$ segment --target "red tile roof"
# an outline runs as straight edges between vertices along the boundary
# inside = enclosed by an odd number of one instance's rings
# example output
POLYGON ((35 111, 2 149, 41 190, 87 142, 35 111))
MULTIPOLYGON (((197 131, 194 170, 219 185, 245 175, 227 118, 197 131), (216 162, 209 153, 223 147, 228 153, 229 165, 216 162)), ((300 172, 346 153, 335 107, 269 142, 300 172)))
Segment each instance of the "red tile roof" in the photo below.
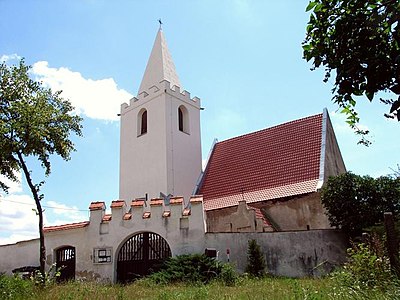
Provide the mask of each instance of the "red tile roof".
POLYGON ((90 207, 89 205, 89 210, 103 210, 101 209, 105 208, 105 202, 100 201, 98 202, 91 202, 90 207))
POLYGON ((48 226, 43 228, 43 229, 45 233, 49 232, 65 230, 81 228, 85 227, 89 225, 89 221, 83 221, 85 222, 73 223, 60 225, 52 226, 48 226))
POLYGON ((131 206, 138 207, 142 207, 144 205, 145 201, 143 200, 132 200, 131 205, 131 206))
POLYGON ((183 198, 181 197, 171 197, 170 200, 170 205, 175 205, 184 203, 183 202, 183 198))
POLYGON ((239 200, 244 200, 248 203, 291 196, 316 191, 319 175, 322 134, 322 114, 308 117, 223 141, 216 144, 207 166, 199 193, 203 195, 205 209, 210 210, 237 205, 239 200))
POLYGON ((190 202, 191 203, 199 203, 203 202, 203 196, 201 195, 193 195, 192 197, 191 195, 190 202))
POLYGON ((111 221, 112 217, 112 215, 110 214, 105 214, 102 219, 102 222, 107 222, 111 221))
POLYGON ((263 221, 263 225, 266 226, 271 226, 271 225, 268 219, 266 218, 265 217, 260 208, 252 208, 255 210, 255 214, 257 219, 261 219, 263 221))
POLYGON ((123 217, 123 220, 130 220, 132 218, 132 214, 130 213, 125 213, 123 217))
POLYGON ((112 200, 111 208, 121 208, 125 205, 125 201, 123 200, 114 200, 113 202, 112 200))
POLYGON ((151 199, 150 204, 152 206, 159 206, 163 205, 164 201, 163 199, 153 198, 155 199, 151 199))

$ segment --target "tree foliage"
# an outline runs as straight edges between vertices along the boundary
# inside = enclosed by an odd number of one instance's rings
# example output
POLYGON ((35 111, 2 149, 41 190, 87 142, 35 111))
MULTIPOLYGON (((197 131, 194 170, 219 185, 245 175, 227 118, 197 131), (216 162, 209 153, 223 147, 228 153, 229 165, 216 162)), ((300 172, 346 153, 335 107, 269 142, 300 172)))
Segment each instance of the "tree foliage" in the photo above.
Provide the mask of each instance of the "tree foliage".
POLYGON ((265 270, 266 266, 264 257, 260 247, 257 243, 256 240, 253 239, 248 241, 248 252, 247 250, 248 263, 246 267, 246 272, 253 276, 258 277, 265 275, 265 270))
POLYGON ((395 217, 400 216, 400 178, 385 176, 375 179, 369 176, 360 176, 349 172, 334 177, 330 177, 321 194, 322 203, 326 209, 331 225, 342 229, 351 235, 356 235, 360 233, 362 229, 382 223, 383 221, 384 212, 392 211, 395 217))
MULTIPOLYGON (((30 170, 26 160, 29 156, 36 158, 44 169, 46 177, 51 173, 51 164, 50 159, 51 155, 59 155, 65 160, 69 160, 71 152, 75 150, 74 145, 70 139, 70 134, 74 133, 79 136, 81 135, 81 117, 72 114, 74 109, 69 101, 65 100, 60 96, 61 92, 54 93, 39 82, 34 81, 29 75, 30 66, 25 65, 24 59, 18 65, 8 66, 4 63, 0 64, 0 174, 12 181, 17 181, 16 173, 22 171, 34 198, 39 218, 40 256, 40 271, 44 275, 45 257, 45 251, 43 231, 43 213, 40 202, 44 196, 40 192, 40 187, 45 182, 33 183, 30 170)), ((9 187, 0 178, 0 188, 7 192, 9 187)))
MULTIPOLYGON (((347 121, 351 127, 364 137, 368 132, 357 128, 359 117, 355 108, 357 96, 365 96, 371 102, 379 91, 387 92, 389 99, 379 99, 384 103, 390 105, 390 110, 385 116, 391 118, 397 118, 400 122, 400 0, 311 0, 306 10, 312 12, 306 29, 307 35, 303 43, 304 57, 307 61, 312 60, 313 68, 325 67, 325 78, 323 82, 327 82, 334 70, 336 74, 333 91, 333 100, 347 116, 347 121)), ((364 138, 361 142, 368 143, 364 138)))
POLYGON ((158 272, 154 273, 149 276, 154 282, 159 283, 188 282, 199 282, 206 283, 213 279, 218 277, 221 273, 223 265, 218 261, 203 254, 186 254, 184 255, 179 255, 175 257, 171 257, 165 261, 158 272))

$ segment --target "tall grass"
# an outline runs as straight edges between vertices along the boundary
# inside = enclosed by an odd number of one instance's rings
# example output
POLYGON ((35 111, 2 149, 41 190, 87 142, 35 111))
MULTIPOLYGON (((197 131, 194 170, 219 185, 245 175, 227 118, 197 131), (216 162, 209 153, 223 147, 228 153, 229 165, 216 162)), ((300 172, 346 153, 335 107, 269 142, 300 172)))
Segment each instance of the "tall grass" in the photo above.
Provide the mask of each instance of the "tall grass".
POLYGON ((41 289, 29 281, 24 281, 5 276, 0 276, 0 299, 38 299, 42 300, 51 299, 155 299, 212 299, 249 299, 253 300, 262 299, 302 299, 311 299, 316 300, 321 299, 396 299, 395 288, 383 291, 375 289, 361 290, 338 286, 336 281, 330 278, 318 279, 296 279, 267 277, 259 279, 241 277, 235 286, 228 286, 218 281, 214 281, 208 284, 198 284, 194 283, 186 284, 181 283, 171 284, 157 284, 147 278, 128 285, 107 285, 90 282, 71 282, 57 285, 53 284, 41 289), (11 294, 6 292, 11 290, 11 294))

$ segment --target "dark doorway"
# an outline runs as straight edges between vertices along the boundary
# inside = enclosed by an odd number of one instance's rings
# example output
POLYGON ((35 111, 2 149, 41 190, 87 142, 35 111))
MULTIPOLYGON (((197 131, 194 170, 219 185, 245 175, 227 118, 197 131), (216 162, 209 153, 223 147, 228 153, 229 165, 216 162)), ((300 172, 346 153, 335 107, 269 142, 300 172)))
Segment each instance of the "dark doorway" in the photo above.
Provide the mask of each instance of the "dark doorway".
POLYGON ((118 253, 117 264, 117 281, 121 283, 126 283, 158 271, 164 261, 171 256, 171 251, 167 242, 159 235, 155 233, 143 232, 144 233, 137 234, 129 238, 123 245, 118 253))
POLYGON ((58 278, 59 283, 60 282, 64 281, 73 280, 75 279, 75 265, 76 261, 75 256, 75 247, 70 246, 66 246, 66 247, 59 248, 56 252, 56 267, 58 271, 59 269, 61 274, 58 278))

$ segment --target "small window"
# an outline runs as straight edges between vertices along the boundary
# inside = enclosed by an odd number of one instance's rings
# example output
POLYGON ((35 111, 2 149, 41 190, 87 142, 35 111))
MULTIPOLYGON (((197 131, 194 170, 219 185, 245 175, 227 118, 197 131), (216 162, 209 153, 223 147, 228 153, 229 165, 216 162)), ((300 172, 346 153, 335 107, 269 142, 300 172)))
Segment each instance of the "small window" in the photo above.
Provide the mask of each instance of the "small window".
POLYGON ((145 109, 141 109, 138 115, 138 136, 142 135, 146 133, 147 133, 147 110, 145 109))
POLYGON ((189 117, 188 110, 182 104, 178 109, 178 127, 179 131, 187 133, 189 133, 189 117))
POLYGON ((147 133, 147 111, 144 111, 142 115, 141 122, 141 134, 143 134, 147 133))
POLYGON ((178 111, 178 126, 180 131, 184 131, 183 122, 183 113, 181 108, 179 108, 178 111))
POLYGON ((95 248, 94 251, 94 257, 93 262, 101 264, 102 263, 110 263, 113 261, 111 260, 112 254, 112 248, 95 248))

